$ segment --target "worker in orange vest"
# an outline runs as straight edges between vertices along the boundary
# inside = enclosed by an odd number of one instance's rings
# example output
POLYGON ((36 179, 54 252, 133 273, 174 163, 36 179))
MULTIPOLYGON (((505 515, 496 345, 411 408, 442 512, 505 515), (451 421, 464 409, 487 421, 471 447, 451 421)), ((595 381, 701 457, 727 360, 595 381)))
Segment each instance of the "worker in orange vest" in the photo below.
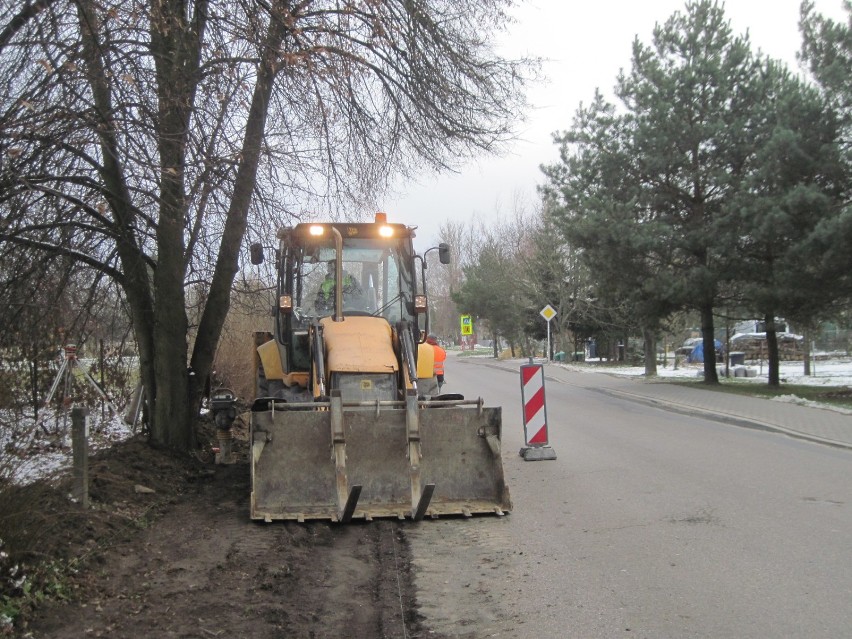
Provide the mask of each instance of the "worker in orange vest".
POLYGON ((439 393, 444 382, 444 365, 446 358, 446 351, 439 345, 436 337, 434 334, 430 334, 427 338, 426 342, 431 345, 432 345, 434 353, 434 373, 437 379, 438 386, 439 393))
POLYGON ((418 344, 417 368, 417 382, 420 395, 427 397, 438 394, 438 385, 434 370, 434 348, 431 344, 425 343, 418 344))

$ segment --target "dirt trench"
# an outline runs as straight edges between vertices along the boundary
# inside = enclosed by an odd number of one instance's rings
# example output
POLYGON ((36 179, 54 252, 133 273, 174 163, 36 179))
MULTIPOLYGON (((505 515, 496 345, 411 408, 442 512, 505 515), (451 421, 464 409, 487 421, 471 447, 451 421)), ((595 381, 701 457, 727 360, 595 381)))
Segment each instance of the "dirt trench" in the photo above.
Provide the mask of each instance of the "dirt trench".
POLYGON ((146 499, 159 500, 158 512, 145 526, 114 536, 112 542, 95 544, 90 535, 66 533, 57 543, 78 544, 86 556, 73 580, 73 594, 68 601, 51 601, 38 606, 18 629, 21 637, 67 639, 87 637, 135 638, 139 637, 210 638, 216 637, 297 638, 343 637, 406 639, 432 635, 422 630, 416 608, 409 550, 405 535, 406 522, 378 521, 340 525, 324 523, 255 523, 248 518, 249 471, 246 463, 224 466, 203 465, 182 474, 173 464, 155 464, 156 453, 137 445, 136 455, 152 455, 150 465, 145 460, 98 462, 109 467, 109 482, 98 482, 98 463, 93 470, 93 487, 98 509, 118 503, 127 511, 146 499), (136 481, 155 487, 153 493, 136 493, 136 481))

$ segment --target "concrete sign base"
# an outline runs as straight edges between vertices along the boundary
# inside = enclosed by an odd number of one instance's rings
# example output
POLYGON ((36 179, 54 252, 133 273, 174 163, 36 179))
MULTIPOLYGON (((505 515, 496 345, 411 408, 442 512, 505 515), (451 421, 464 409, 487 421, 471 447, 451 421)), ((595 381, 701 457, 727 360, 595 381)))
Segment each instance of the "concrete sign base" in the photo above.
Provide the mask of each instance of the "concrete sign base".
POLYGON ((520 449, 519 454, 527 461, 555 460, 557 457, 554 449, 548 446, 529 446, 520 449))

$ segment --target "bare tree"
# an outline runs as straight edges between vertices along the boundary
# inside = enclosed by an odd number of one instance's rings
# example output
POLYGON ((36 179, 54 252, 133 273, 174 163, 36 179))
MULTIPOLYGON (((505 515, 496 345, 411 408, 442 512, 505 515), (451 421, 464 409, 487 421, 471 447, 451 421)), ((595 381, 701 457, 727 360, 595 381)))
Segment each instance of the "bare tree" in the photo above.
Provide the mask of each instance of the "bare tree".
MULTIPOLYGON (((441 225, 438 233, 441 242, 449 244, 451 251, 451 264, 442 266, 437 260, 437 256, 429 261, 429 291, 432 332, 440 336, 458 342, 460 335, 460 322, 459 313, 452 298, 453 293, 459 290, 462 279, 462 270, 465 260, 469 259, 470 229, 461 221, 448 220, 441 225)), ((432 259, 433 254, 427 256, 432 259)))
POLYGON ((474 315, 476 319, 486 321, 494 342, 494 356, 498 357, 501 338, 507 340, 513 351, 522 338, 524 319, 529 301, 526 294, 527 283, 522 263, 524 253, 527 249, 531 223, 526 205, 519 197, 514 199, 511 220, 501 219, 499 208, 492 220, 484 221, 475 219, 471 221, 467 257, 462 267, 463 276, 458 289, 454 291, 452 297, 459 310, 474 315))
POLYGON ((389 176, 427 165, 437 170, 478 152, 499 150, 523 106, 521 91, 529 63, 496 57, 491 37, 506 24, 509 0, 392 0, 130 1, 1 0, 6 22, 0 26, 0 240, 32 255, 61 254, 119 283, 131 314, 149 406, 152 442, 181 450, 193 446, 192 419, 200 402, 201 382, 209 374, 247 235, 266 233, 307 211, 342 201, 361 203, 386 186, 389 176), (200 286, 205 294, 190 296, 198 309, 188 315, 187 288, 200 286))

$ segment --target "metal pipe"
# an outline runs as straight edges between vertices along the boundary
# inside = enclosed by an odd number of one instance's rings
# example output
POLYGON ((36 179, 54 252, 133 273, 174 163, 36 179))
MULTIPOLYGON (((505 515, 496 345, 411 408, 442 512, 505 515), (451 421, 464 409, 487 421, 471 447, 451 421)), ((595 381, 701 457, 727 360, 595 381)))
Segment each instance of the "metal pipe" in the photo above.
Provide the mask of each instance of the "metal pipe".
POLYGON ((339 230, 333 226, 329 226, 334 237, 336 254, 335 267, 335 311, 333 319, 336 322, 343 321, 343 315, 342 311, 343 305, 343 291, 342 272, 343 274, 342 259, 343 243, 342 236, 339 230))
POLYGON ((401 321, 400 326, 403 356, 407 369, 410 383, 413 390, 418 391, 416 362, 415 357, 413 337, 409 325, 401 321))
POLYGON ((321 326, 318 322, 314 322, 311 327, 312 347, 312 355, 314 362, 314 373, 316 376, 316 382, 319 389, 320 396, 326 396, 324 360, 324 346, 321 331, 321 326))

